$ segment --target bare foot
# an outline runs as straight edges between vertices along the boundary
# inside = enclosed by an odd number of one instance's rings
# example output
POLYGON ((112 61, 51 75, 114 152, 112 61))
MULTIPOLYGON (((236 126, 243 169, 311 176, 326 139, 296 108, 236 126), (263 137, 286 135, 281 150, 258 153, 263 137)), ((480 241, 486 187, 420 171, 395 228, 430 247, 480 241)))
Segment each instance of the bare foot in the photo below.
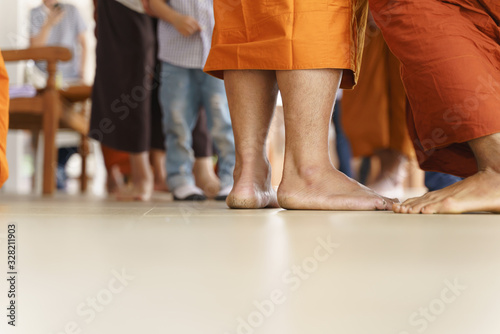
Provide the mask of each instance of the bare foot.
POLYGON ((216 196, 220 190, 220 181, 215 172, 212 157, 204 157, 202 158, 196 158, 193 167, 193 172, 195 179, 196 186, 203 190, 204 194, 209 198, 212 198, 216 196))
POLYGON ((252 170, 248 170, 243 171, 242 168, 237 167, 235 168, 234 177, 235 182, 233 187, 226 200, 227 205, 231 208, 238 209, 279 208, 276 192, 272 187, 271 182, 271 168, 268 162, 265 162, 265 165, 260 168, 255 168, 252 170))
POLYGON ((300 173, 285 167, 284 176, 278 190, 278 200, 281 207, 287 209, 314 210, 386 210, 392 207, 393 201, 383 197, 340 172, 332 167, 312 167, 307 169, 303 169, 300 173))
POLYGON ((111 195, 117 194, 125 188, 124 175, 122 174, 118 165, 113 165, 108 171, 107 179, 107 183, 106 185, 108 194, 111 195))
POLYGON ((166 152, 162 150, 155 149, 151 149, 149 153, 149 158, 151 166, 153 171, 154 181, 154 191, 161 192, 170 192, 166 183, 166 169, 165 165, 166 157, 166 152))
POLYGON ((154 186, 154 191, 161 192, 169 192, 169 189, 164 180, 162 183, 162 181, 158 182, 155 181, 154 186))
POLYGON ((380 160, 381 165, 381 169, 380 173, 374 181, 367 185, 370 189, 383 196, 392 198, 397 197, 395 198, 404 197, 404 182, 407 176, 408 159, 401 153, 395 150, 385 149, 387 150, 382 150, 376 153, 380 160))
POLYGON ((398 213, 410 213, 414 214, 419 213, 429 214, 436 213, 459 213, 484 211, 500 213, 500 173, 490 169, 486 169, 464 180, 443 189, 428 193, 421 197, 409 199, 400 205, 394 205, 393 210, 398 213))
POLYGON ((117 199, 121 201, 146 201, 151 198, 153 191, 154 177, 150 165, 148 152, 143 152, 139 153, 130 153, 131 177, 131 188, 120 192, 117 195, 117 199))
POLYGON ((153 191, 153 186, 151 182, 146 182, 141 185, 130 185, 130 187, 120 190, 116 195, 116 199, 119 201, 147 201, 151 199, 153 191))

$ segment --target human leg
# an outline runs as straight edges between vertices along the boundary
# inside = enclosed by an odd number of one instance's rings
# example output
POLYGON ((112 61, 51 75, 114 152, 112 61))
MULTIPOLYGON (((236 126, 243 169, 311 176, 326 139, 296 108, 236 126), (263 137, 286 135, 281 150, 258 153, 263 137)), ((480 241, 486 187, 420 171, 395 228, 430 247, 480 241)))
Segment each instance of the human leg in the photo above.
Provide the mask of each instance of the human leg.
POLYGON ((235 148, 234 139, 227 99, 223 81, 222 81, 200 71, 198 74, 200 77, 202 97, 203 104, 207 115, 207 124, 211 134, 218 156, 218 174, 220 181, 220 191, 216 198, 219 200, 225 200, 233 185, 233 175, 235 163, 235 148))
POLYGON ((278 207, 276 194, 271 185, 271 169, 266 152, 266 141, 276 102, 278 90, 274 71, 244 70, 240 71, 224 71, 225 85, 235 142, 235 155, 234 182, 233 189, 225 201, 230 208, 253 208, 278 207))
POLYGON ((390 201, 382 197, 336 170, 331 163, 328 151, 328 132, 334 103, 341 77, 341 71, 330 69, 312 70, 277 71, 277 80, 282 94, 285 120, 286 141, 285 148, 285 162, 283 178, 278 191, 278 200, 281 207, 291 209, 344 210, 364 210, 387 209, 390 201))
POLYGON ((215 173, 213 159, 213 143, 208 130, 206 111, 201 107, 197 122, 192 132, 193 140, 193 148, 195 159, 193 166, 193 172, 195 179, 196 186, 202 189, 209 198, 212 198, 216 196, 220 189, 220 181, 215 173))
POLYGON ((176 199, 201 200, 205 199, 202 190, 196 187, 192 171, 193 169, 194 155, 192 147, 192 134, 191 132, 195 125, 198 114, 199 100, 193 89, 191 70, 175 66, 164 62, 162 63, 161 86, 160 90, 161 94, 160 100, 162 105, 164 129, 166 136, 166 145, 167 155, 166 159, 167 181, 168 186, 176 199))

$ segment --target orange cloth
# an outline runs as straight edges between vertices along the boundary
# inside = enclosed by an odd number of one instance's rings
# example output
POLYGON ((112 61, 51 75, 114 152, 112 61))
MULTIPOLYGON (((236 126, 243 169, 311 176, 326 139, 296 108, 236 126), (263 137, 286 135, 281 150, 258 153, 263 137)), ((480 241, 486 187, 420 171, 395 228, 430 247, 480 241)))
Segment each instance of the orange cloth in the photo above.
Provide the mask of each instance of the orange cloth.
POLYGON ((109 175, 112 166, 117 165, 119 166, 120 172, 124 175, 130 175, 131 171, 129 153, 127 152, 116 150, 101 144, 101 148, 106 169, 109 175))
POLYGON ((412 157, 415 155, 411 140, 406 125, 406 96, 400 76, 400 64, 398 60, 389 49, 383 38, 381 31, 373 24, 368 24, 363 55, 363 61, 357 86, 352 90, 343 91, 342 106, 342 115, 344 130, 351 144, 353 155, 357 157, 374 155, 377 150, 386 149, 392 149, 402 153, 408 157, 412 157))
POLYGON ((9 80, 1 52, 0 55, 0 189, 4 183, 7 179, 9 174, 8 165, 6 155, 7 134, 9 125, 9 80))
POLYGON ((464 177, 469 176, 477 171, 476 162, 472 151, 466 142, 473 139, 500 132, 500 3, 496 0, 397 0, 371 0, 371 8, 378 25, 382 30, 387 44, 402 63, 402 77, 411 107, 408 114, 408 127, 421 167, 425 170, 444 172, 464 177))
POLYGON ((215 25, 212 42, 212 48, 205 67, 206 72, 223 79, 223 70, 238 69, 283 70, 329 68, 344 69, 342 88, 352 88, 356 81, 361 61, 365 25, 367 17, 367 0, 308 0, 304 1, 286 0, 214 0, 215 25))

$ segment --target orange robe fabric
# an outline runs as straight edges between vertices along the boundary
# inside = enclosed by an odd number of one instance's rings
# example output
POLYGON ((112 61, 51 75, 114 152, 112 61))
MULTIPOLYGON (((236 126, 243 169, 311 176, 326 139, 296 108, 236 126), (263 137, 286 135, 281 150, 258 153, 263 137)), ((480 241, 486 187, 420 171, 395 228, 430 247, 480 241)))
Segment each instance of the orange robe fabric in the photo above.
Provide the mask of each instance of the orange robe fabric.
POLYGON ((342 101, 342 116, 344 130, 351 144, 353 157, 373 156, 380 149, 391 149, 402 153, 408 157, 412 157, 415 155, 411 140, 406 125, 406 96, 403 84, 400 77, 400 64, 398 60, 389 49, 383 38, 381 31, 373 24, 369 24, 367 30, 362 64, 358 83, 354 89, 344 91, 342 101))
POLYGON ((128 152, 120 151, 101 144, 101 150, 102 150, 105 167, 108 174, 109 175, 112 167, 116 165, 119 167, 120 171, 123 175, 130 175, 131 173, 130 160, 130 156, 128 152))
POLYGON ((0 189, 4 183, 7 179, 9 174, 8 165, 6 155, 7 134, 9 125, 9 80, 1 52, 0 55, 0 189))
POLYGON ((467 141, 500 132, 500 2, 496 0, 371 0, 370 4, 375 20, 383 32, 386 42, 402 64, 402 77, 409 101, 408 126, 420 165, 424 170, 444 172, 464 177, 474 174, 477 170, 476 162, 467 141))
POLYGON ((342 88, 352 88, 356 81, 360 66, 364 39, 364 32, 367 16, 367 0, 214 0, 215 25, 212 41, 212 47, 205 68, 206 72, 219 78, 223 78, 223 71, 252 69, 263 70, 285 70, 331 68, 344 69, 342 88))

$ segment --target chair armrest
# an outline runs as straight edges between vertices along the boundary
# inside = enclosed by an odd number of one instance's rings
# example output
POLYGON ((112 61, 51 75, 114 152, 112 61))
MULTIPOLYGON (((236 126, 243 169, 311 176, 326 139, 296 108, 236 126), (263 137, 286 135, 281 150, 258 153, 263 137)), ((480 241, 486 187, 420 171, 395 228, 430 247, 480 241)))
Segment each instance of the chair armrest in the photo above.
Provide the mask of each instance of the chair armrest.
POLYGON ((24 49, 12 50, 2 50, 2 54, 5 62, 19 61, 26 60, 44 60, 53 62, 62 61, 67 61, 71 59, 72 55, 70 50, 64 47, 48 46, 50 47, 40 47, 24 49))

